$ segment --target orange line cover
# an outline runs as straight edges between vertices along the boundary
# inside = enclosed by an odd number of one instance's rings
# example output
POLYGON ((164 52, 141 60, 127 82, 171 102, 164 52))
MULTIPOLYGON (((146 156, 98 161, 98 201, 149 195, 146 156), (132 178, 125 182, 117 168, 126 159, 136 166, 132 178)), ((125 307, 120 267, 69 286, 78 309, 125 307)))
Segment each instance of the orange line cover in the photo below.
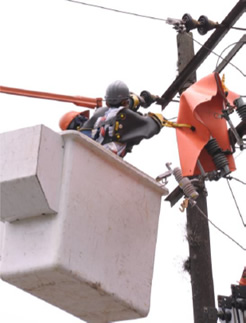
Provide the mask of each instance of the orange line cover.
MULTIPOLYGON (((183 176, 188 176, 199 175, 200 171, 197 165, 198 158, 206 173, 215 170, 217 170, 211 156, 209 155, 204 147, 208 142, 210 138, 215 138, 222 150, 231 150, 228 133, 227 124, 225 118, 219 118, 225 106, 225 102, 222 85, 221 81, 217 73, 212 73, 194 84, 181 94, 179 112, 177 122, 190 124, 195 127, 195 131, 185 128, 177 128, 176 131, 179 154, 180 162, 183 176)), ((236 170, 233 155, 227 155, 230 170, 232 171, 236 170)), ((227 97, 230 102, 240 96, 231 92, 230 92, 227 97)))

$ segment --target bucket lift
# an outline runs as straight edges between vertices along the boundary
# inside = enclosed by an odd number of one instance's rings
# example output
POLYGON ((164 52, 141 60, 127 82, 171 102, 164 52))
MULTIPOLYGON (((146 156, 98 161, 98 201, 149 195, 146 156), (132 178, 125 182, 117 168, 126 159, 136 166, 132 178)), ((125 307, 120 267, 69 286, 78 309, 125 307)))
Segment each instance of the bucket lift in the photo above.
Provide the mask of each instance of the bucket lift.
POLYGON ((150 297, 161 197, 167 194, 166 189, 153 179, 105 149, 100 145, 77 131, 69 130, 59 134, 42 125, 0 134, 0 186, 1 190, 0 235, 0 273, 1 279, 58 307, 88 322, 108 322, 140 318, 148 314, 150 303, 150 297))

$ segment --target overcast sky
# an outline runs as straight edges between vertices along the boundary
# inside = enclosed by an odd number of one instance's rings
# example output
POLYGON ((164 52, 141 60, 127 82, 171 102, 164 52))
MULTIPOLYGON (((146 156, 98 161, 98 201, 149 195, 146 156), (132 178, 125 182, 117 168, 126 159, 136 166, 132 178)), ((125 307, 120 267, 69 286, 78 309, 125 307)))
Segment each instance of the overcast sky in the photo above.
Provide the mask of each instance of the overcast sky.
MULTIPOLYGON (((127 83, 132 92, 138 93, 145 90, 161 96, 177 76, 177 54, 176 31, 163 21, 138 17, 104 10, 62 0, 0 0, 0 28, 1 32, 0 71, 0 85, 46 92, 93 97, 103 97, 107 86, 110 82, 119 79, 127 83)), ((185 236, 186 214, 179 211, 179 204, 171 208, 168 202, 163 202, 160 217, 154 272, 150 312, 147 318, 139 319, 142 323, 165 322, 192 322, 192 300, 189 275, 183 271, 183 262, 188 258, 188 246, 185 236)), ((141 1, 127 0, 89 0, 85 2, 164 19, 169 17, 181 19, 185 13, 189 13, 197 20, 202 14, 217 22, 221 22, 238 1, 229 1, 205 1, 191 0, 183 1, 145 0, 141 1)), ((66 111, 81 109, 73 104, 0 94, 1 115, 0 120, 0 132, 6 132, 39 124, 43 124, 55 131, 60 131, 58 124, 60 118, 66 111)), ((1 281, 0 286, 0 321, 6 323, 38 323, 49 322, 74 323, 82 321, 1 281)), ((237 283, 246 264, 244 251, 214 228, 210 226, 213 273, 216 299, 218 295, 230 295, 230 285, 237 283)), ((125 159, 154 178, 166 171, 165 162, 171 162, 174 167, 179 165, 175 131, 165 128, 159 135, 134 148, 132 154, 125 159)), ((208 213, 211 220, 246 248, 245 231, 226 182, 223 178, 222 181, 207 183, 208 195, 208 213)), ((227 88, 246 96, 246 84, 245 80, 246 66, 245 62, 246 46, 244 46, 232 61, 242 72, 231 65, 224 70, 227 88)), ((231 184, 241 212, 246 222, 245 192, 246 186, 233 180, 231 184)), ((245 32, 234 30, 228 33, 214 51, 218 55, 229 45, 238 41, 245 32)), ((237 170, 231 175, 246 182, 245 166, 246 160, 245 152, 235 152, 237 170)), ((213 52, 197 72, 198 79, 207 75, 215 69, 218 58, 213 52)), ((178 117, 178 103, 170 103, 163 113, 166 118, 178 117)), ((201 37, 195 30, 192 37, 200 43, 204 43, 211 33, 201 37)), ((237 21, 237 26, 246 28, 245 14, 237 21)), ((173 190, 176 185, 174 179, 170 179, 168 189, 173 190)), ((161 113, 160 107, 154 105, 148 110, 161 113)), ((200 45, 195 41, 195 51, 199 50, 200 45)))

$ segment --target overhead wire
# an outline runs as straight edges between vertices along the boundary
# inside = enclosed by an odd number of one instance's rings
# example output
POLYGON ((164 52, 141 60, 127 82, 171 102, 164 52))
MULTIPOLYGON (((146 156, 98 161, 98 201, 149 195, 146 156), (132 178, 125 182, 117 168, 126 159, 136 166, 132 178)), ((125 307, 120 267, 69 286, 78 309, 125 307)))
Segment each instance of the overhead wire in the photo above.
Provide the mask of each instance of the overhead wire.
POLYGON ((245 185, 246 185, 246 182, 243 181, 231 176, 226 177, 229 179, 233 179, 245 185))
POLYGON ((229 179, 227 179, 227 183, 231 193, 233 199, 236 207, 237 209, 242 222, 243 226, 246 227, 246 224, 245 223, 239 207, 235 196, 231 186, 229 182, 229 179))
MULTIPOLYGON (((228 48, 237 44, 241 44, 239 43, 245 44, 246 42, 244 41, 237 41, 239 42, 235 42, 231 44, 224 48, 220 55, 218 55, 218 59, 216 65, 216 69, 219 63, 220 58, 225 61, 227 61, 226 59, 222 57, 223 54, 228 48)), ((244 76, 246 75, 244 74, 243 74, 244 76)))
MULTIPOLYGON (((162 18, 146 15, 144 15, 132 12, 126 11, 121 10, 103 6, 89 3, 83 1, 75 0, 65 0, 67 1, 83 5, 97 8, 110 11, 134 16, 144 18, 161 21, 168 22, 168 19, 162 18)), ((219 60, 220 58, 225 61, 236 69, 245 77, 246 77, 246 74, 241 71, 243 70, 240 69, 235 65, 229 61, 228 61, 220 55, 215 52, 198 41, 192 36, 187 33, 193 40, 194 41, 202 47, 206 48, 209 51, 218 57, 219 60)), ((231 28, 239 30, 246 30, 246 29, 238 27, 231 27, 231 28)))
POLYGON ((211 53, 212 53, 219 58, 220 58, 225 61, 232 66, 245 77, 246 77, 246 74, 240 69, 235 65, 221 56, 222 55, 217 54, 216 52, 212 50, 208 47, 201 43, 188 33, 188 36, 192 38, 193 40, 194 41, 202 47, 203 47, 209 51, 211 53))
POLYGON ((246 248, 244 247, 237 241, 228 234, 226 233, 210 220, 207 216, 200 208, 196 203, 194 207, 196 207, 201 215, 206 218, 207 221, 215 228, 230 240, 233 242, 239 247, 243 250, 246 251, 246 248))
POLYGON ((232 26, 231 29, 239 30, 242 31, 246 31, 246 28, 236 27, 232 26))
MULTIPOLYGON (((162 21, 167 22, 168 20, 169 19, 162 18, 146 15, 144 15, 127 11, 125 11, 108 7, 103 6, 94 4, 92 4, 85 2, 77 0, 65 0, 68 1, 80 4, 87 6, 89 6, 101 9, 115 12, 125 14, 131 15, 139 17, 145 18, 162 21)), ((230 28, 242 31, 245 31, 246 29, 246 28, 236 27, 232 27, 230 28)))
POLYGON ((93 7, 101 9, 115 12, 125 14, 131 15, 143 18, 147 18, 149 19, 162 21, 166 22, 168 20, 163 18, 159 18, 152 16, 144 15, 127 11, 125 11, 117 9, 107 7, 99 5, 93 4, 91 4, 77 0, 65 0, 67 1, 80 4, 87 6, 93 7))

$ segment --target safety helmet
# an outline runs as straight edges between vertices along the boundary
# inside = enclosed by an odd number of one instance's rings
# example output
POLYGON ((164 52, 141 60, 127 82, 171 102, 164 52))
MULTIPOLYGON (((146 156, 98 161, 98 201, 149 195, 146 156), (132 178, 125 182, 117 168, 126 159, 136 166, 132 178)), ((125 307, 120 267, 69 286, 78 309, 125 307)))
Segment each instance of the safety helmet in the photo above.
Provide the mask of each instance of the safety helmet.
POLYGON ((123 82, 119 80, 112 82, 108 87, 107 86, 105 98, 107 103, 110 105, 116 105, 120 104, 122 100, 127 99, 129 98, 130 94, 129 90, 126 84, 123 82))
POLYGON ((89 116, 89 112, 88 110, 83 112, 74 111, 70 111, 63 115, 60 120, 59 122, 59 126, 61 130, 66 130, 74 119, 77 116, 81 114, 88 118, 89 116))

